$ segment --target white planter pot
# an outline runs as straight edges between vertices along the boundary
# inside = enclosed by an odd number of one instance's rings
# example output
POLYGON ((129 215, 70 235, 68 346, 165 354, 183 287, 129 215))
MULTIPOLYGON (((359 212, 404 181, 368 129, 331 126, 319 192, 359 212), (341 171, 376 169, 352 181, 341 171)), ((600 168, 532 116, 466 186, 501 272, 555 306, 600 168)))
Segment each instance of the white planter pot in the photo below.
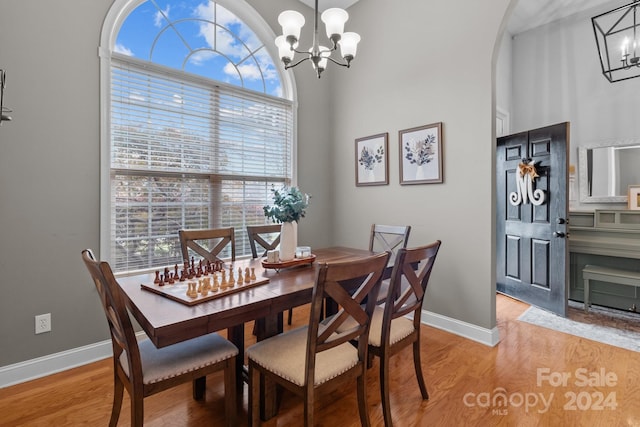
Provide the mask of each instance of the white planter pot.
POLYGON ((295 253, 297 245, 297 222, 286 222, 281 224, 281 230, 279 255, 281 261, 287 261, 295 259, 295 253))

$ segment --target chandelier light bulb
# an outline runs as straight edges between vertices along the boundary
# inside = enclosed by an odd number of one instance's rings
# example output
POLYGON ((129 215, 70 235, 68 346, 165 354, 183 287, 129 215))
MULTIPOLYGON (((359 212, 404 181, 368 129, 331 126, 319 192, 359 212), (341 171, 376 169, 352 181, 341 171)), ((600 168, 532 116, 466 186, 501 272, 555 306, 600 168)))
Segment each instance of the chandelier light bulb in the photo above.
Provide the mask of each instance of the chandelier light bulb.
POLYGON ((355 58, 357 51, 357 46, 361 39, 358 33, 352 32, 345 32, 339 42, 342 57, 349 63, 353 59, 355 58))
MULTIPOLYGON (((284 64, 289 64, 293 59, 295 52, 287 41, 284 35, 276 37, 275 44, 277 46, 280 58, 284 64)), ((297 47, 297 43, 295 43, 294 48, 297 47)))
POLYGON ((321 15, 321 19, 325 25, 327 37, 335 42, 339 41, 344 31, 344 26, 349 17, 348 13, 344 10, 339 8, 331 8, 324 11, 321 15))
POLYGON ((304 26, 305 22, 304 16, 299 12, 290 10, 286 10, 279 15, 278 21, 282 28, 284 37, 290 45, 294 44, 298 41, 300 37, 301 29, 304 26))

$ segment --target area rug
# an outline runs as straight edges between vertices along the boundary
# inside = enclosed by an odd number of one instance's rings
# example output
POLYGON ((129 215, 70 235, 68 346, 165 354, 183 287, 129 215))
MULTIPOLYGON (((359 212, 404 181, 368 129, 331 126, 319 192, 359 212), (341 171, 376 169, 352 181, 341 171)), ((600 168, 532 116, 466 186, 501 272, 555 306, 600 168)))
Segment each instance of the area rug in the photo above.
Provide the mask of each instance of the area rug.
MULTIPOLYGON (((632 330, 600 325, 595 323, 586 323, 558 316, 554 314, 536 307, 532 306, 519 316, 518 320, 539 326, 596 341, 634 351, 640 352, 640 332, 632 330)), ((618 320, 622 322, 631 322, 635 324, 640 323, 640 318, 638 314, 621 312, 617 314, 615 310, 611 310, 594 306, 590 310, 596 319, 599 316, 620 318, 618 320)))

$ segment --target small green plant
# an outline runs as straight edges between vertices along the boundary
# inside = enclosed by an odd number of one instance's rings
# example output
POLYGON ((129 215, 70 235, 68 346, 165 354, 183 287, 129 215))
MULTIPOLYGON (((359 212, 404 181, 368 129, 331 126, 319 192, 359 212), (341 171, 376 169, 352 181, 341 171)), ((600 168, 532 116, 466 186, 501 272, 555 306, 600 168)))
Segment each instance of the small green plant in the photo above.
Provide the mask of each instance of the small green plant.
POLYGON ((263 206, 265 216, 273 221, 278 223, 291 222, 299 222, 300 218, 305 217, 306 209, 309 204, 309 200, 311 196, 301 192, 297 187, 285 187, 281 189, 272 188, 273 198, 274 202, 272 206, 263 206))

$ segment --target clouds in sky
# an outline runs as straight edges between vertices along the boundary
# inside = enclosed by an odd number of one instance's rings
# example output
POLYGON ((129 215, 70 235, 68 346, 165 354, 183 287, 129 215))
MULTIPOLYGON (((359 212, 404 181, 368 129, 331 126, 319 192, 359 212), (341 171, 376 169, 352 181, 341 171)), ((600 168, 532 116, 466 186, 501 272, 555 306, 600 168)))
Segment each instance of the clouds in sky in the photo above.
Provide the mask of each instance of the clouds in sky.
POLYGON ((250 28, 233 13, 212 1, 206 0, 187 0, 179 5, 175 3, 172 11, 171 0, 167 0, 161 5, 157 2, 145 2, 131 12, 126 21, 128 31, 121 30, 113 51, 130 56, 150 57, 145 52, 153 53, 154 63, 156 58, 165 58, 160 63, 184 68, 185 58, 190 66, 189 71, 216 78, 220 80, 243 85, 252 82, 250 87, 264 86, 268 92, 278 95, 281 91, 280 79, 272 58, 263 43, 250 28), (180 51, 170 49, 175 45, 173 40, 179 40, 178 46, 187 46, 186 58, 184 48, 180 51), (183 21, 169 29, 167 25, 176 24, 171 21, 183 21), (163 32, 155 34, 153 28, 163 32))

